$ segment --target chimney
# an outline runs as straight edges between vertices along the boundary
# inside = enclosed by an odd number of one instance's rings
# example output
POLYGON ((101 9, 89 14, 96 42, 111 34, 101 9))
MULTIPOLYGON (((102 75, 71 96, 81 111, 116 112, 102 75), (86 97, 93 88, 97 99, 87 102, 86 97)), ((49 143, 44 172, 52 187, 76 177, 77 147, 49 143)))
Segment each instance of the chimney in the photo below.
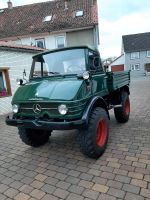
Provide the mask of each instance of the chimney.
POLYGON ((8 4, 8 9, 12 9, 13 8, 13 4, 12 4, 11 0, 10 0, 6 3, 8 4))

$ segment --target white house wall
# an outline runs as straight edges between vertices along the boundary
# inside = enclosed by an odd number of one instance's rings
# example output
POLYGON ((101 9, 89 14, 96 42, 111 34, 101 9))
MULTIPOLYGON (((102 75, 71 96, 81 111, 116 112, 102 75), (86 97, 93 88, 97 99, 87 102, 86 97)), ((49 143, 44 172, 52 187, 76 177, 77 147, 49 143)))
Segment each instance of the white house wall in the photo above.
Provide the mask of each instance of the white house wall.
MULTIPOLYGON (((21 78, 23 77, 23 73, 24 69, 25 69, 27 73, 27 77, 29 77, 29 74, 31 66, 32 61, 32 57, 34 54, 35 53, 30 53, 20 52, 10 51, 0 50, 0 68, 7 67, 9 67, 10 68, 9 73, 11 85, 12 95, 13 95, 16 90, 18 86, 17 87, 16 79, 21 78)), ((0 98, 0 115, 5 114, 11 112, 11 103, 12 97, 3 97, 5 98, 0 98)))
POLYGON ((17 40, 13 41, 17 44, 27 45, 31 45, 32 42, 33 46, 35 45, 35 40, 38 39, 45 39, 45 43, 46 49, 55 49, 56 47, 56 37, 61 36, 62 36, 66 37, 66 33, 62 33, 58 34, 50 35, 43 36, 33 37, 21 38, 17 40))
POLYGON ((144 66, 145 64, 150 63, 150 57, 147 57, 147 51, 140 51, 140 54, 138 59, 131 59, 131 53, 125 53, 125 64, 127 68, 128 69, 130 70, 131 69, 131 65, 138 64, 140 64, 140 69, 139 74, 140 72, 144 74, 145 73, 144 66))

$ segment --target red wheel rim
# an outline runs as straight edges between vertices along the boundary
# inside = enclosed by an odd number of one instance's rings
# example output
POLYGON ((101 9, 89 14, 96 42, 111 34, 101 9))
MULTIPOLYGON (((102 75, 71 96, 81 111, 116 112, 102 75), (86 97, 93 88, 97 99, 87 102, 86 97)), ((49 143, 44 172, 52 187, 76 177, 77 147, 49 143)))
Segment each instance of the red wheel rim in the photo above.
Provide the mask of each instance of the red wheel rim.
POLYGON ((97 132, 97 137, 96 144, 99 146, 103 146, 105 144, 107 135, 107 125, 105 120, 101 120, 98 125, 97 132))
POLYGON ((125 114, 128 115, 129 115, 130 111, 130 104, 129 97, 127 97, 125 103, 125 114))

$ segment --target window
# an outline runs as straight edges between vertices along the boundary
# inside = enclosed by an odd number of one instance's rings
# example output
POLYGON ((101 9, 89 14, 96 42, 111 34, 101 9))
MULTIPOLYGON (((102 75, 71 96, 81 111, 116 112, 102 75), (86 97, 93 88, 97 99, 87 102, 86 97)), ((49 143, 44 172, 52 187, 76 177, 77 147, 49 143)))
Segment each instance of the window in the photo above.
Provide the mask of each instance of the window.
POLYGON ((86 69, 85 53, 84 49, 71 49, 69 50, 62 50, 45 54, 43 55, 38 55, 34 57, 33 62, 31 76, 31 78, 45 77, 50 76, 56 76, 64 74, 82 74, 86 69))
POLYGON ((52 20, 52 15, 48 16, 46 16, 43 21, 43 22, 47 22, 52 20))
POLYGON ((150 57, 150 51, 147 51, 147 57, 150 57))
POLYGON ((43 39, 36 39, 35 41, 36 47, 43 48, 44 50, 45 46, 45 40, 43 39))
POLYGON ((139 71, 140 69, 140 64, 131 64, 131 71, 136 71, 134 70, 139 71))
POLYGON ((94 52, 90 51, 89 52, 89 56, 88 61, 90 70, 94 70, 103 71, 103 69, 101 65, 100 58, 99 60, 99 55, 94 52))
POLYGON ((77 12, 76 10, 75 16, 78 17, 83 16, 83 10, 78 10, 77 12))
POLYGON ((0 98, 4 97, 11 96, 11 89, 9 76, 8 72, 8 68, 0 68, 0 98))
POLYGON ((57 37, 56 38, 56 48, 61 48, 65 47, 65 37, 63 36, 59 36, 57 37))
POLYGON ((132 52, 131 55, 131 59, 139 59, 140 55, 139 52, 132 52))

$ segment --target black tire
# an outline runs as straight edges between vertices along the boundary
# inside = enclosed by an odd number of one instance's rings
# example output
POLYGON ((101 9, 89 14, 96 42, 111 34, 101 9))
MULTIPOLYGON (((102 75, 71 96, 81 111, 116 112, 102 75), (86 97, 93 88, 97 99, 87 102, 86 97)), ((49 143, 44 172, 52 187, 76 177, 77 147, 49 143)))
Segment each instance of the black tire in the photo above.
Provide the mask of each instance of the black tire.
POLYGON ((127 92, 123 91, 121 94, 121 103, 122 107, 114 108, 114 111, 115 117, 117 121, 117 122, 122 123, 124 123, 128 121, 129 120, 130 112, 130 101, 129 96, 127 92))
POLYGON ((49 138, 50 134, 51 136, 51 130, 50 132, 42 130, 35 130, 29 129, 19 128, 19 135, 22 141, 26 144, 33 147, 38 147, 42 145, 43 145, 48 142, 49 138))
POLYGON ((109 134, 109 123, 108 116, 106 112, 103 108, 97 107, 92 112, 90 117, 89 122, 88 128, 80 133, 80 148, 82 152, 86 155, 91 158, 99 158, 104 152, 106 148, 109 134))

